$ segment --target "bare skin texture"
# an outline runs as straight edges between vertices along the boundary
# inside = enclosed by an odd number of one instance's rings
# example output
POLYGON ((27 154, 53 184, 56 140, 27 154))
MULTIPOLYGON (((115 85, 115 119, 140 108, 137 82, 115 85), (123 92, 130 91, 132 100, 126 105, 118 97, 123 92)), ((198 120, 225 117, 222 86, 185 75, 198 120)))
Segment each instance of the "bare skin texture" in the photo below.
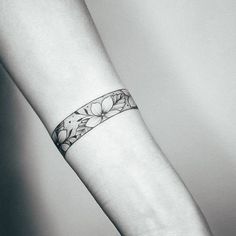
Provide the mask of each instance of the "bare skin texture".
MULTIPOLYGON (((51 135, 58 124, 79 108, 97 98, 116 90, 125 88, 118 78, 106 54, 87 10, 83 2, 78 0, 34 0, 0 0, 0 54, 2 63, 30 103, 51 135)), ((98 125, 90 132, 74 143, 66 152, 65 158, 87 187, 104 211, 115 225, 122 235, 133 236, 141 235, 150 236, 181 236, 185 235, 198 236, 209 236, 210 232, 204 219, 190 195, 151 137, 144 124, 137 109, 132 109, 121 113, 98 125)))

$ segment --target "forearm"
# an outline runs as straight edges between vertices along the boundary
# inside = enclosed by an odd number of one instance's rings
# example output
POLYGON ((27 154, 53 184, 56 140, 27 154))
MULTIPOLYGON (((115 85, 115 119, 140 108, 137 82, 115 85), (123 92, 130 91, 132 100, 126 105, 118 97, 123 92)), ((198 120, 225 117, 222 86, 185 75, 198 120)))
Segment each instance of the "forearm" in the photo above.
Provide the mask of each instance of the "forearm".
POLYGON ((117 76, 108 58, 88 12, 82 0, 55 0, 51 1, 41 0, 36 1, 28 0, 10 0, 12 1, 2 0, 0 3, 0 58, 6 68, 16 83, 37 113, 43 121, 50 134, 57 124, 69 114, 82 105, 102 94, 122 87, 121 83, 117 80, 117 76))
MULTIPOLYGON (((50 135, 58 123, 81 106, 97 97, 123 87, 116 74, 104 50, 82 1, 52 1, 40 0, 36 1, 26 0, 13 0, 11 1, 1 1, 0 28, 1 56, 3 63, 40 117, 48 130, 50 135)), ((201 214, 186 189, 161 153, 144 126, 137 110, 131 110, 116 116, 101 124, 75 143, 66 153, 65 158, 78 175, 121 233, 125 235, 182 235, 201 236, 210 235, 201 214)))
POLYGON ((91 132, 89 136, 85 137, 75 144, 66 155, 66 159, 82 179, 107 214, 115 224, 123 235, 162 235, 160 236, 176 235, 180 236, 185 235, 197 236, 204 235, 209 235, 204 221, 200 213, 183 185, 159 150, 147 131, 135 110, 120 115, 103 125, 97 128, 96 132, 91 132))

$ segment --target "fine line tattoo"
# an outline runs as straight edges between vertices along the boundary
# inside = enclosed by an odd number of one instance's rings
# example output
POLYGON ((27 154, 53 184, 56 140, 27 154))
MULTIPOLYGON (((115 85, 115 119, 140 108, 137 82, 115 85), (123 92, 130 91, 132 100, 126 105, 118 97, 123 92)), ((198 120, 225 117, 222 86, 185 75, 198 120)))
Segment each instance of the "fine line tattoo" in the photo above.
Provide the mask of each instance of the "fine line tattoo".
POLYGON ((59 150, 62 154, 64 156, 66 152, 70 147, 74 143, 83 136, 95 127, 100 124, 112 117, 124 111, 132 109, 138 109, 138 108, 130 94, 127 89, 120 89, 102 96, 88 103, 77 110, 70 115, 61 122, 55 129, 52 134, 52 139, 59 150))

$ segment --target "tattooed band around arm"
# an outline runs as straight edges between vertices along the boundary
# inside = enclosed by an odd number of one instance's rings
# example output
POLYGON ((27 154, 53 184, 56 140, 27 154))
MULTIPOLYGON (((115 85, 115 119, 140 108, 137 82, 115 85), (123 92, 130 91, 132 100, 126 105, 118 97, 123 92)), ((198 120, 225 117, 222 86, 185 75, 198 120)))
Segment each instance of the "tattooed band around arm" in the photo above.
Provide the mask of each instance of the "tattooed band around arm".
POLYGON ((124 111, 132 109, 137 109, 137 106, 134 101, 127 89, 120 89, 104 95, 88 103, 77 110, 70 115, 66 118, 56 127, 51 136, 55 144, 59 150, 62 154, 64 156, 66 152, 70 147, 75 142, 91 130, 98 125, 112 117, 124 111))

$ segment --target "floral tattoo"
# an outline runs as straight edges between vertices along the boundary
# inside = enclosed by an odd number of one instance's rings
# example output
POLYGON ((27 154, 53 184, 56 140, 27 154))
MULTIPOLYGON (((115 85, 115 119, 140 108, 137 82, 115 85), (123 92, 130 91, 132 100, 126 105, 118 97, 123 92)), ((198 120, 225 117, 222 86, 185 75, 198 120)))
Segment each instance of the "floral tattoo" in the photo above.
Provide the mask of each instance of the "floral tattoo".
POLYGON ((109 93, 98 98, 88 103, 77 110, 70 115, 58 125, 55 129, 52 134, 52 138, 59 151, 64 155, 71 145, 95 127, 103 122, 116 115, 124 111, 132 109, 137 109, 137 106, 127 89, 121 89, 109 93))

